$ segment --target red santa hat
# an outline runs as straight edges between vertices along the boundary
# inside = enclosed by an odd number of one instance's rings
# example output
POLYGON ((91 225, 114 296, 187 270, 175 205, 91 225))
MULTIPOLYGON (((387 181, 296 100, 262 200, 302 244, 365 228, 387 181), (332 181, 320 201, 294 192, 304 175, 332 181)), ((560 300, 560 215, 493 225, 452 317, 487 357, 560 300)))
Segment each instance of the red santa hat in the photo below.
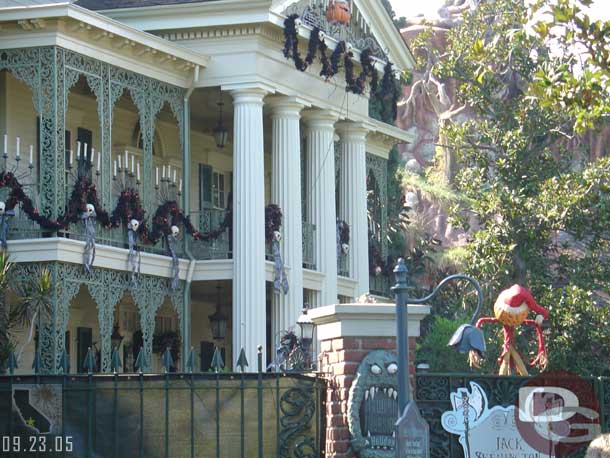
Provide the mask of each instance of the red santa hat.
POLYGON ((528 306, 529 309, 537 314, 542 315, 546 320, 548 317, 548 311, 543 307, 536 303, 536 302, 528 289, 518 284, 515 284, 503 292, 503 298, 505 303, 512 307, 518 307, 525 302, 528 306))

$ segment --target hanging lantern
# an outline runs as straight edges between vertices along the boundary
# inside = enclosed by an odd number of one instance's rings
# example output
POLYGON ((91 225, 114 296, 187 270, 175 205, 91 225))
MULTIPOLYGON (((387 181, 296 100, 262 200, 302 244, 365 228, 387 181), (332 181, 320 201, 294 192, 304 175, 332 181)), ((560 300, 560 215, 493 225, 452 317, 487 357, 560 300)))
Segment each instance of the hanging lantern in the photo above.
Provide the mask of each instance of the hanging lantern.
POLYGON ((350 5, 348 0, 330 0, 327 11, 327 20, 330 22, 337 22, 346 26, 349 22, 351 17, 350 5))
POLYGON ((221 90, 219 88, 218 100, 217 104, 218 108, 218 115, 217 124, 213 131, 214 139, 215 137, 216 144, 219 148, 223 148, 226 144, 228 137, 228 132, 223 123, 222 114, 223 110, 223 106, 221 90))
POLYGON ((221 305, 221 288, 219 284, 216 288, 217 290, 217 307, 216 312, 208 317, 210 322, 211 329, 213 338, 216 340, 221 340, 226 337, 227 327, 227 319, 220 309, 221 305))

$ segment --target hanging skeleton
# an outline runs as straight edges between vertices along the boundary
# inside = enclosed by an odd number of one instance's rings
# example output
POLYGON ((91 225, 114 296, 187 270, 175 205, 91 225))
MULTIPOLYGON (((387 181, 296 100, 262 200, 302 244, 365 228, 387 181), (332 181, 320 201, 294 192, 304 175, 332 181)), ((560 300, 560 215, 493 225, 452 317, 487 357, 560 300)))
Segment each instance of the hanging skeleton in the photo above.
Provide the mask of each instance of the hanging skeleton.
POLYGON ((81 217, 83 220, 85 227, 84 233, 85 245, 83 256, 83 263, 89 274, 92 274, 92 268, 95 258, 96 251, 95 242, 95 236, 96 234, 93 220, 96 216, 96 214, 94 205, 90 203, 86 205, 86 211, 82 213, 81 217))
POLYGON ((141 270, 141 253, 136 244, 137 240, 137 233, 140 224, 137 219, 132 219, 128 225, 128 241, 129 247, 128 262, 131 273, 131 281, 134 288, 138 288, 138 280, 141 270))
POLYGON ((282 234, 278 231, 273 231, 272 252, 274 259, 274 290, 278 293, 282 292, 287 295, 289 288, 288 281, 280 251, 280 243, 282 239, 282 234))
POLYGON ((5 202, 0 201, 0 249, 7 250, 7 241, 9 224, 10 218, 15 215, 14 211, 10 210, 6 210, 6 206, 5 202))
POLYGON ((168 247, 169 253, 172 259, 171 266, 171 279, 172 277, 171 286, 172 290, 176 290, 178 288, 179 280, 179 260, 176 251, 176 246, 180 233, 180 229, 175 225, 171 225, 171 233, 166 236, 167 245, 168 247))

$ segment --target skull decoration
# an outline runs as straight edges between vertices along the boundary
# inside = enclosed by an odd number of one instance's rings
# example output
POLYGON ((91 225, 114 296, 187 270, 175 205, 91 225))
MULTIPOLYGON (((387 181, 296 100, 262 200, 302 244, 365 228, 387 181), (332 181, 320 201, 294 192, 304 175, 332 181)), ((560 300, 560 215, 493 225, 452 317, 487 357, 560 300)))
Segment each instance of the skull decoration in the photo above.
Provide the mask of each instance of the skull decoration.
POLYGON ((0 202, 0 216, 4 215, 6 211, 6 206, 5 202, 1 201, 0 202))
POLYGON ((382 268, 380 266, 376 266, 374 270, 375 274, 375 276, 377 276, 381 274, 382 272, 382 268))
POLYGON ((341 246, 341 250, 344 255, 347 255, 349 252, 350 247, 349 244, 345 243, 344 242, 341 246))
POLYGON ((273 237, 274 241, 281 242, 282 238, 282 236, 281 232, 278 231, 274 231, 273 233, 273 237))
POLYGON ((177 238, 180 234, 180 230, 178 226, 174 225, 172 225, 171 228, 171 233, 173 237, 177 238))
POLYGON ((130 229, 135 232, 137 232, 140 223, 139 222, 137 219, 132 219, 129 223, 129 229, 130 229))
POLYGON ((93 204, 88 203, 86 206, 86 212, 89 217, 95 216, 96 212, 95 213, 95 208, 93 204))

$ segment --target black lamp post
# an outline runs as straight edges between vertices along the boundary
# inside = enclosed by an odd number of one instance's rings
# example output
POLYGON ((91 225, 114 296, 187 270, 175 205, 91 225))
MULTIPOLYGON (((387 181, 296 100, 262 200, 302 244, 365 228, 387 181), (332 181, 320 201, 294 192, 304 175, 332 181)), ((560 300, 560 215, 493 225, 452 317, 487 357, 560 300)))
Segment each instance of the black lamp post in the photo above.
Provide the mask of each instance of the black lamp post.
POLYGON ((297 323, 301 330, 301 342, 306 358, 305 363, 306 367, 311 367, 311 360, 310 349, 314 334, 315 326, 310 317, 308 316, 306 307, 304 308, 302 314, 298 317, 297 323))
MULTIPOLYGON (((407 292, 414 288, 410 285, 408 271, 404 259, 400 258, 394 270, 396 278, 396 284, 392 289, 396 295, 397 335, 397 350, 399 363, 398 368, 398 393, 399 415, 396 434, 397 438, 401 437, 400 430, 400 423, 407 418, 407 410, 417 410, 415 401, 410 399, 409 382, 409 359, 408 328, 408 304, 424 304, 434 298, 445 284, 453 280, 464 279, 475 287, 478 297, 478 304, 470 325, 461 325, 460 330, 466 329, 474 334, 480 331, 473 326, 481 310, 483 298, 481 288, 477 281, 463 274, 457 274, 446 277, 436 286, 430 294, 422 298, 407 297, 407 292)), ((448 344, 462 351, 466 350, 462 347, 457 347, 454 341, 455 335, 448 344)), ((400 454, 400 445, 396 451, 400 454)))

